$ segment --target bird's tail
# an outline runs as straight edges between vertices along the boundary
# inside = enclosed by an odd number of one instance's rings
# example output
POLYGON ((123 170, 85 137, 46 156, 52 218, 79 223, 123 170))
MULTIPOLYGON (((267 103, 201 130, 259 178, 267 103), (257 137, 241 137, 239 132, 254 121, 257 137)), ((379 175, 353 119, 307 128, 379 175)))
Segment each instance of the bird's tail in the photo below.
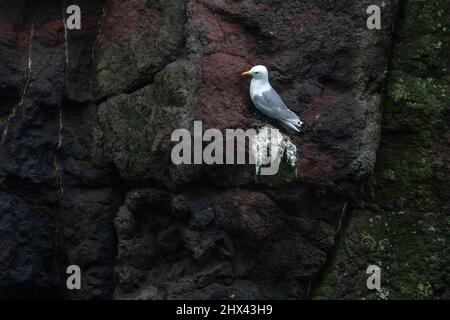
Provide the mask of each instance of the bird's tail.
POLYGON ((288 127, 298 132, 304 131, 302 129, 303 122, 298 118, 293 118, 291 119, 285 119, 281 120, 282 123, 288 127))

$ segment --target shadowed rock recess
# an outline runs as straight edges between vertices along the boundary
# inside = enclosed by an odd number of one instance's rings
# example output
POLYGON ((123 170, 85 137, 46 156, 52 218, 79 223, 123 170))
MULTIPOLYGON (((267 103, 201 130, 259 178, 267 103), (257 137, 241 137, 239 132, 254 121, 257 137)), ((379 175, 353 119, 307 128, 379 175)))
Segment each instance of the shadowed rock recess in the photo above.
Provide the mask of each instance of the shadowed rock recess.
POLYGON ((418 298, 438 289, 431 296, 448 297, 448 247, 436 239, 448 242, 449 181, 450 137, 448 131, 448 59, 449 45, 448 2, 435 0, 426 2, 361 0, 241 0, 147 0, 61 1, 2 0, 0 4, 0 241, 0 298, 129 299, 279 299, 370 297, 365 285, 365 270, 370 263, 392 261, 375 251, 381 245, 402 252, 395 263, 416 263, 402 246, 414 238, 423 252, 437 251, 433 270, 415 269, 430 276, 415 283, 397 274, 396 285, 406 296, 422 284, 418 298), (290 108, 304 119, 309 128, 303 133, 286 132, 299 149, 296 167, 282 166, 276 176, 255 178, 253 165, 172 165, 170 136, 175 128, 193 129, 193 121, 202 119, 204 128, 251 128, 255 122, 271 122, 256 110, 248 97, 248 82, 239 75, 257 63, 268 66, 273 84, 290 108), (78 4, 82 11, 82 30, 64 30, 65 10, 69 4, 78 4), (66 289, 66 267, 78 264, 82 272, 82 290, 66 289), (366 7, 375 3, 382 8, 382 30, 368 30, 366 7), (447 287, 436 288, 434 281, 445 279, 447 287), (414 236, 414 222, 421 233, 420 240, 414 236), (437 237, 427 236, 431 226, 437 237), (385 219, 389 220, 389 230, 383 227, 385 219), (340 274, 348 273, 342 284, 340 274))

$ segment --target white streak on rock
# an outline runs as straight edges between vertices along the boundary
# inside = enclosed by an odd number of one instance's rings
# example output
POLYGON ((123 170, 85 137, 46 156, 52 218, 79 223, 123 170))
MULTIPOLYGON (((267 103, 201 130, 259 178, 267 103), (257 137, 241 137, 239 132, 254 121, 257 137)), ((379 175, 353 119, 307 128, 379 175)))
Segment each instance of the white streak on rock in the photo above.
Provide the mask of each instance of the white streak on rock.
POLYGON ((292 167, 296 168, 297 154, 297 147, 291 140, 289 137, 281 133, 276 129, 265 126, 259 130, 252 143, 252 149, 255 159, 255 165, 256 175, 260 174, 262 166, 267 165, 272 157, 278 157, 280 162, 285 154, 287 163, 292 167))
POLYGON ((25 79, 26 79, 21 95, 19 102, 13 107, 11 111, 8 115, 5 121, 5 126, 2 134, 1 141, 3 145, 7 137, 9 128, 10 120, 15 117, 18 109, 23 106, 26 95, 28 91, 31 79, 32 69, 32 42, 34 38, 34 29, 35 21, 37 14, 37 9, 33 18, 30 31, 28 51, 28 63, 27 68, 25 72, 25 79))

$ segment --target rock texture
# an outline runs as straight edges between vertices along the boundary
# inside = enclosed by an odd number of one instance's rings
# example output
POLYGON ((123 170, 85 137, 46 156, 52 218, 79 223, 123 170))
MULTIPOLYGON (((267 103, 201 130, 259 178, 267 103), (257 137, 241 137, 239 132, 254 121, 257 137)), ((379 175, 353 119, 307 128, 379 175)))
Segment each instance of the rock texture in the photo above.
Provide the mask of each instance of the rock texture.
MULTIPOLYGON (((78 31, 64 28, 66 1, 4 0, 0 6, 0 126, 2 134, 0 165, 0 298, 158 299, 309 298, 321 282, 323 269, 335 248, 335 239, 350 208, 360 204, 364 184, 374 170, 380 134, 382 92, 389 60, 393 26, 397 16, 397 1, 380 2, 383 14, 382 30, 368 30, 366 8, 375 1, 286 0, 282 1, 146 0, 70 1, 82 8, 82 29, 78 31), (239 75, 254 64, 265 64, 271 72, 272 83, 291 109, 302 116, 309 128, 302 135, 284 131, 299 148, 298 160, 294 169, 284 165, 277 176, 254 179, 255 166, 173 165, 170 159, 172 131, 177 128, 193 129, 193 120, 202 120, 204 129, 249 128, 256 122, 271 122, 255 110, 248 96, 248 82, 239 75), (66 290, 66 268, 73 263, 82 269, 82 290, 66 290)), ((425 83, 423 96, 408 98, 395 84, 401 71, 422 78, 429 72, 441 85, 449 74, 436 71, 444 61, 438 59, 431 70, 425 61, 419 74, 408 71, 415 63, 398 64, 396 59, 405 55, 395 50, 386 103, 399 103, 405 99, 415 108, 429 90, 434 93, 433 84, 425 83)), ((382 144, 381 157, 391 164, 390 151, 398 147, 382 144)), ((422 60, 420 56, 404 57, 409 61, 422 60)), ((438 158, 446 164, 446 152, 438 158)), ((418 79, 404 78, 414 84, 418 79)), ((422 53, 431 58, 432 51, 422 53)), ((404 10, 405 17, 414 14, 404 10)), ((420 127, 418 133, 429 132, 420 127)))
POLYGON ((408 1, 401 4, 395 35, 395 39, 385 93, 381 143, 377 158, 375 173, 370 180, 362 205, 363 209, 352 212, 348 227, 342 236, 333 260, 323 278, 322 284, 314 295, 316 298, 421 299, 449 299, 450 278, 448 266, 450 262, 448 249, 449 235, 448 231, 450 208, 449 134, 450 116, 450 83, 449 72, 450 27, 448 17, 450 13, 450 3, 446 1, 419 2, 408 1), (368 291, 365 285, 365 270, 370 263, 382 267, 382 288, 380 292, 368 291))
POLYGON ((97 105, 92 98, 89 85, 93 76, 93 62, 91 58, 91 50, 97 34, 97 20, 102 8, 101 3, 83 2, 83 30, 72 33, 65 32, 63 20, 67 5, 60 1, 4 1, 1 5, 2 26, 1 57, 1 130, 2 134, 0 175, 1 185, 1 262, 0 295, 4 298, 32 298, 55 297, 102 298, 109 297, 113 289, 113 266, 116 254, 116 235, 112 220, 122 200, 122 187, 115 168, 105 161, 97 150, 102 148, 101 130, 97 117, 97 105), (65 289, 66 267, 72 264, 79 265, 83 271, 83 290, 73 293, 65 289))

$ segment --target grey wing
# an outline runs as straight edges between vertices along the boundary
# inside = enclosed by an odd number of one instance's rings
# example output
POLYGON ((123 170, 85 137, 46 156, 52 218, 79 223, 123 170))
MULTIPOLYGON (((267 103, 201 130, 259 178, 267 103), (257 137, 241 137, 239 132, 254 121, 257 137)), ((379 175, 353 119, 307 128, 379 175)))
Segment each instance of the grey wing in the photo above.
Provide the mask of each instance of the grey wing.
POLYGON ((269 117, 282 120, 285 119, 298 119, 298 116, 287 107, 278 94, 272 87, 271 89, 262 93, 262 95, 257 95, 252 99, 258 109, 269 117))

